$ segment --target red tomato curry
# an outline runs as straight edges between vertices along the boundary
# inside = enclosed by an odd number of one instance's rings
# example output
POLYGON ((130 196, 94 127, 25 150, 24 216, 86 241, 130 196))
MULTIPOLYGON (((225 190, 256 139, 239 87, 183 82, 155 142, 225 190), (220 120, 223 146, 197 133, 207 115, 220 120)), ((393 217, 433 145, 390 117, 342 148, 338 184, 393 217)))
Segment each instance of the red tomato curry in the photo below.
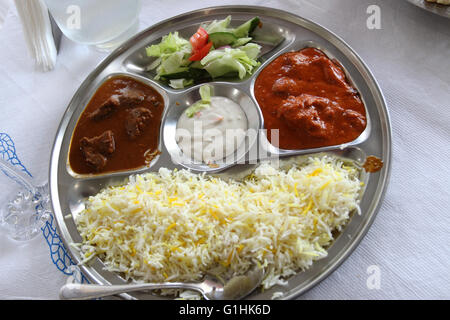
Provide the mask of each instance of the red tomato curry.
POLYGON ((330 59, 320 50, 313 48, 307 48, 299 51, 282 54, 261 71, 255 83, 255 96, 262 111, 269 141, 272 141, 272 130, 278 129, 278 136, 279 142, 276 146, 282 149, 306 149, 337 145, 355 140, 364 130, 366 126, 366 118, 365 109, 358 92, 349 83, 342 68, 330 59))

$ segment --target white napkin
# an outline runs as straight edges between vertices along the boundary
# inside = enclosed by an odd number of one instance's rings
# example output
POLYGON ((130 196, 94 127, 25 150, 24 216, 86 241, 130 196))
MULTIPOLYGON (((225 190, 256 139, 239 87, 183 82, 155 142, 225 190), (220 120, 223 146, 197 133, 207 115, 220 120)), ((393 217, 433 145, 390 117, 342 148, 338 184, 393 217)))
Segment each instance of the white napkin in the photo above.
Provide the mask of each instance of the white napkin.
POLYGON ((0 31, 2 27, 9 9, 9 0, 0 0, 0 31))
POLYGON ((49 71, 53 69, 56 63, 57 51, 53 36, 50 18, 48 10, 45 4, 42 0, 15 0, 15 4, 21 21, 27 46, 30 53, 35 60, 37 67, 43 71, 49 71))

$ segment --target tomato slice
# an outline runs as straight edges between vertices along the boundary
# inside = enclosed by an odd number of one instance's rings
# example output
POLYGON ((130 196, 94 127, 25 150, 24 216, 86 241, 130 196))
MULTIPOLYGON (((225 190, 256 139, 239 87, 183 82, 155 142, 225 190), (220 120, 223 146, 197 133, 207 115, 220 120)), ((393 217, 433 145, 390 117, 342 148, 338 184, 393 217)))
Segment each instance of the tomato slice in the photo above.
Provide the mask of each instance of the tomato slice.
POLYGON ((194 51, 189 59, 191 61, 198 61, 204 58, 209 52, 213 44, 214 43, 210 42, 208 43, 200 49, 195 52, 194 51))
POLYGON ((209 36, 207 32, 204 28, 200 27, 199 27, 196 33, 190 38, 190 42, 192 47, 192 53, 196 52, 207 44, 209 36))

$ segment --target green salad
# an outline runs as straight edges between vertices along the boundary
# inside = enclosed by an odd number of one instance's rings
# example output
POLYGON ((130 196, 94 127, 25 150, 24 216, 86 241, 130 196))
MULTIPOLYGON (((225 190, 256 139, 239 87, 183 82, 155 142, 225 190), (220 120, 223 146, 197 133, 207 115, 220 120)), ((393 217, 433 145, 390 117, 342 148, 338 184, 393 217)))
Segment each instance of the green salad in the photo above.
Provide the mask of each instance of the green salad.
POLYGON ((156 72, 155 79, 168 83, 172 87, 177 89, 214 79, 224 77, 235 77, 242 79, 247 75, 251 75, 261 63, 256 60, 261 50, 261 46, 252 42, 252 33, 260 24, 260 19, 256 17, 234 28, 230 27, 231 15, 222 20, 215 20, 207 24, 202 24, 194 35, 188 40, 180 36, 178 32, 169 33, 162 38, 160 43, 152 45, 146 48, 147 56, 156 58, 149 67, 156 72))

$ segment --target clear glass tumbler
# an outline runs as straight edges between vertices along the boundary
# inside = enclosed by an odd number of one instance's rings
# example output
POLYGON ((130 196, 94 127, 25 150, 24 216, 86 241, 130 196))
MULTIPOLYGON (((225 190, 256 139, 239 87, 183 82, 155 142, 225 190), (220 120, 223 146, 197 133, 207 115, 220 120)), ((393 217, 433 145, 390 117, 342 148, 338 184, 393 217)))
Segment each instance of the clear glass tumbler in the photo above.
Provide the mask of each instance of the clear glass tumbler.
POLYGON ((42 232, 41 229, 49 218, 51 214, 51 211, 47 184, 41 185, 36 185, 34 179, 27 173, 19 169, 4 159, 0 155, 0 185, 2 188, 0 200, 0 225, 7 233, 11 238, 21 241, 30 240, 42 232))
POLYGON ((139 27, 139 14, 141 7, 141 0, 44 0, 52 16, 63 33, 68 38, 78 43, 95 46, 98 50, 107 51, 112 50, 137 32, 139 27))

